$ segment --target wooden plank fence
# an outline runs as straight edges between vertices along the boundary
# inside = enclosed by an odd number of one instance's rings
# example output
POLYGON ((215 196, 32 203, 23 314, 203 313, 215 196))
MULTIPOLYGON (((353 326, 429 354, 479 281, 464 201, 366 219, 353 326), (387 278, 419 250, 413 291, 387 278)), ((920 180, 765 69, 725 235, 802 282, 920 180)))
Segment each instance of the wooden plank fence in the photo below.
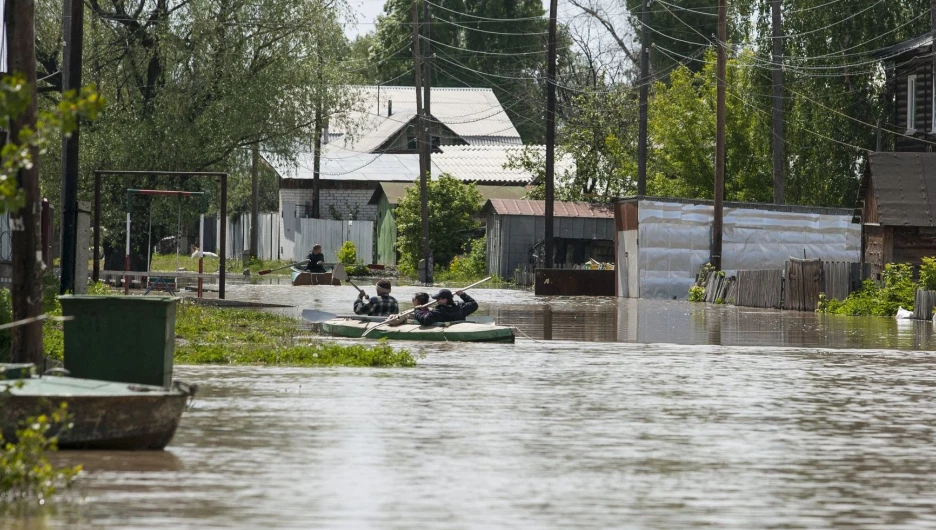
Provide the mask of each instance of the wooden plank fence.
POLYGON ((933 310, 936 305, 936 291, 921 290, 917 290, 915 294, 914 310, 912 317, 913 319, 922 320, 930 320, 933 315, 933 310))
POLYGON ((734 303, 739 306, 766 308, 780 308, 782 304, 783 269, 767 269, 765 270, 739 270, 737 274, 737 292, 734 303))
POLYGON ((805 259, 791 258, 786 264, 786 278, 784 292, 784 309, 800 311, 815 311, 821 289, 822 263, 820 259, 805 259))
POLYGON ((705 289, 704 301, 710 303, 715 303, 720 300, 724 303, 728 300, 729 287, 734 283, 734 278, 715 272, 704 273, 701 284, 705 289))

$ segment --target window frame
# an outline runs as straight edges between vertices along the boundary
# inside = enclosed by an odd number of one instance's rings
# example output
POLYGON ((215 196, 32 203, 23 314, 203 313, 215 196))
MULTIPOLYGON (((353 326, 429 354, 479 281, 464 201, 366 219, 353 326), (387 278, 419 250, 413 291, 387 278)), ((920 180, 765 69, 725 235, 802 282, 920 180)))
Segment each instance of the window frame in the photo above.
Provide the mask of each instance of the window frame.
POLYGON ((916 131, 915 127, 916 113, 916 94, 917 74, 909 74, 907 77, 907 105, 906 109, 907 117, 907 132, 911 133, 916 131))

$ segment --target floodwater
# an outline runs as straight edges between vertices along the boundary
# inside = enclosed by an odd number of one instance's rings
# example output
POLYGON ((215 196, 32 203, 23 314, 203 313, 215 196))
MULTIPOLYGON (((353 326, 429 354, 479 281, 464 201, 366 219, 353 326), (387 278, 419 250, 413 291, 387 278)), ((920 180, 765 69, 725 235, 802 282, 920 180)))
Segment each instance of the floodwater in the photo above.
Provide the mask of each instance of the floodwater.
MULTIPOLYGON (((199 383, 200 392, 168 450, 160 453, 71 452, 58 455, 59 462, 84 464, 87 471, 55 513, 40 520, 7 522, 28 528, 581 528, 933 528, 936 524, 936 356, 930 353, 935 340, 931 323, 898 324, 890 319, 843 318, 664 301, 562 298, 540 299, 525 291, 479 290, 474 293, 486 312, 521 330, 516 344, 407 344, 423 356, 416 369, 177 367, 176 378, 199 383)), ((355 294, 351 288, 233 285, 228 298, 288 304, 345 313, 355 294)), ((397 297, 406 301, 417 288, 403 287, 397 297)))

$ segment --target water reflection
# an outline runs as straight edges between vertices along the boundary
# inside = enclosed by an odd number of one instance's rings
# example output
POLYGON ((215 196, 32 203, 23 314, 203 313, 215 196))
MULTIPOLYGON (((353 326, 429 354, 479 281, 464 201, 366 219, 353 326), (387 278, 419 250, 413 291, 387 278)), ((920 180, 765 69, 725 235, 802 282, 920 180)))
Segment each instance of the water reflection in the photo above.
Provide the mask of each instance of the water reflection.
MULTIPOLYGON (((881 317, 854 317, 660 300, 626 299, 611 297, 537 297, 528 291, 497 289, 476 289, 472 293, 481 306, 478 314, 495 316, 499 324, 514 326, 520 339, 602 342, 698 344, 734 346, 756 346, 936 350, 933 322, 925 321, 902 321, 881 317)), ((230 286, 228 298, 256 302, 288 304, 296 307, 282 311, 298 317, 302 308, 313 308, 340 314, 350 314, 356 292, 350 287, 320 286, 258 285, 242 284, 230 286)), ((415 286, 395 286, 393 293, 400 301, 410 300, 413 294, 427 288, 415 286)), ((408 303, 401 303, 401 308, 408 308, 408 303)))

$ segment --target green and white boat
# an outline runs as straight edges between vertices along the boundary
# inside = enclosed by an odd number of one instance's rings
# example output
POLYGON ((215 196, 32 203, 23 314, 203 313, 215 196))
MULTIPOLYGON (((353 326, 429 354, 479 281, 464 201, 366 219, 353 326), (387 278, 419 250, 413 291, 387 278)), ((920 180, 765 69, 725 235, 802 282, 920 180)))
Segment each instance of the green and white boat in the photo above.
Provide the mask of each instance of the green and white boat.
POLYGON ((423 326, 416 323, 407 323, 395 326, 379 325, 387 319, 384 317, 338 316, 318 324, 319 331, 324 334, 350 338, 361 338, 370 328, 376 328, 366 334, 366 338, 380 339, 420 341, 487 342, 513 343, 515 339, 514 331, 510 327, 467 321, 446 322, 423 326))
POLYGON ((34 376, 32 365, 0 364, 0 431, 6 441, 14 441, 16 428, 26 418, 48 412, 65 402, 71 428, 49 433, 58 436, 59 448, 130 450, 161 450, 170 442, 178 426, 187 401, 195 392, 195 386, 176 381, 169 391, 160 386, 121 383, 92 379, 51 376, 34 376))

